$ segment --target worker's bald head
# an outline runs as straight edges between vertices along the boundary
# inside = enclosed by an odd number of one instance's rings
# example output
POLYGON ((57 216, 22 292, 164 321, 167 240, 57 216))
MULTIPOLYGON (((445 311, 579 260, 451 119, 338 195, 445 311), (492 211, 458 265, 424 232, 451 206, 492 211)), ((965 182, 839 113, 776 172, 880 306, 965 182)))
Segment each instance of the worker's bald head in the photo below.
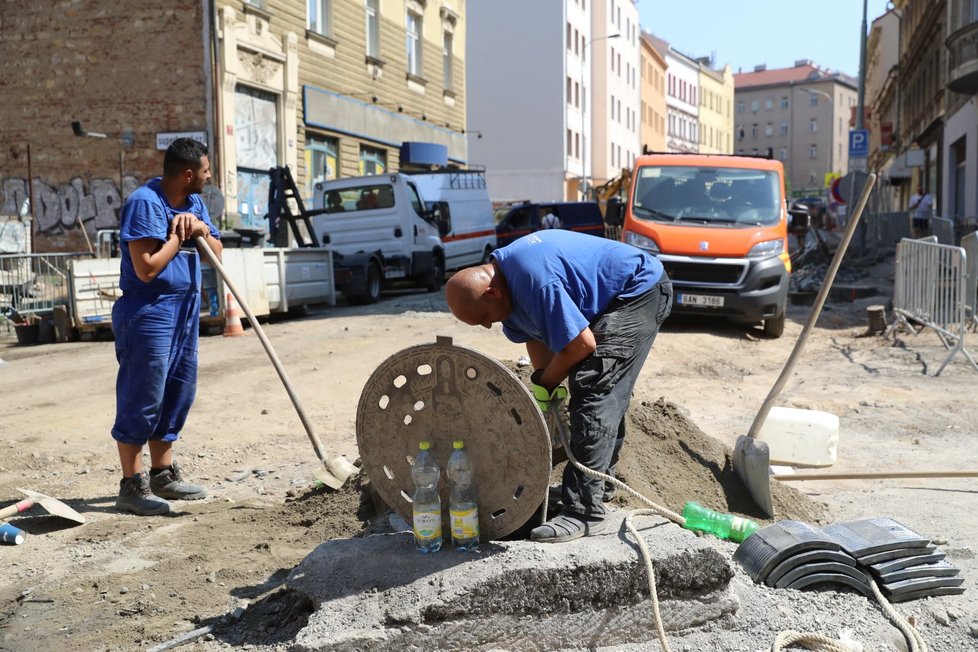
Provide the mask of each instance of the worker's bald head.
POLYGON ((469 325, 481 325, 489 329, 493 323, 506 319, 513 310, 508 289, 504 279, 491 263, 461 270, 452 276, 446 284, 446 299, 450 310, 457 319, 469 325))

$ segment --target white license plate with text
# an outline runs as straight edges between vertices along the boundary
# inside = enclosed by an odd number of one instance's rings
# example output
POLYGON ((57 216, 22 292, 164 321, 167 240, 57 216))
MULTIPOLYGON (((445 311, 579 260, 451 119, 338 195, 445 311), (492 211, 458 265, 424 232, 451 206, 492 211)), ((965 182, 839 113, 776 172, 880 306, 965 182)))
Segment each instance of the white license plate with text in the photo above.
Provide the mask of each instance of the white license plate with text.
POLYGON ((724 297, 722 296, 691 294, 682 293, 677 296, 677 302, 682 305, 691 306, 719 307, 723 307, 724 303, 724 297))

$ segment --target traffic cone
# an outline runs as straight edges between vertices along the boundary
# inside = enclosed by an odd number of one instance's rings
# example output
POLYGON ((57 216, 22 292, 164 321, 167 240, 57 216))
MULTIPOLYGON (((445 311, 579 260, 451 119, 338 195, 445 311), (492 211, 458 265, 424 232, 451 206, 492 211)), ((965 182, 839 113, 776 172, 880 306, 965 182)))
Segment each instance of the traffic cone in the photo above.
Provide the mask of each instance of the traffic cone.
POLYGON ((224 337, 242 336, 246 334, 243 328, 240 315, 240 311, 232 293, 228 292, 226 296, 225 327, 223 334, 224 337))

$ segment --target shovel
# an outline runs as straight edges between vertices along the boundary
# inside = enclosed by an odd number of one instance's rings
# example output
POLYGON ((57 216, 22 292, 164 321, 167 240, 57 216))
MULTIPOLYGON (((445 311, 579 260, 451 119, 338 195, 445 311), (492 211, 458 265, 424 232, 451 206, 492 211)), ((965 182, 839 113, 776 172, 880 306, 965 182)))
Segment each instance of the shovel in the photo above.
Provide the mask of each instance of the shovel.
POLYGON ((870 174, 823 281, 805 325, 784 367, 757 414, 746 436, 742 435, 737 438, 732 458, 734 470, 766 517, 770 518, 774 516, 769 477, 770 455, 768 443, 756 439, 757 435, 790 375, 802 349, 822 309, 833 281, 854 233, 877 178, 876 174, 870 174))
POLYGON ((216 269, 246 315, 279 376, 294 406, 318 457, 323 466, 314 472, 314 477, 325 485, 333 489, 340 489, 348 478, 358 473, 358 468, 341 456, 328 461, 322 442, 316 434, 296 394, 285 370, 258 321, 248 304, 204 238, 196 235, 195 240, 211 265, 216 269))
POLYGON ((87 521, 82 515, 64 503, 52 497, 26 489, 16 489, 28 498, 0 510, 0 519, 4 519, 30 509, 33 505, 38 504, 49 513, 79 524, 83 524, 87 521))

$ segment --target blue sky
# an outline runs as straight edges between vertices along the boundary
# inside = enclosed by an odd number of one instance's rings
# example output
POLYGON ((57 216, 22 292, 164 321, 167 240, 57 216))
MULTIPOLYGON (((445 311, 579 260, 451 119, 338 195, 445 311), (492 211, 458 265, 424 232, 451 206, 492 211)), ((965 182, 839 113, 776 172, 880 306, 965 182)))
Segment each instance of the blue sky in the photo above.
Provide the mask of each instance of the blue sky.
MULTIPOLYGON (((714 54, 717 69, 729 62, 735 74, 740 67, 744 72, 752 71, 755 65, 766 64, 769 69, 792 66, 798 59, 810 59, 818 66, 840 71, 856 77, 859 70, 859 44, 863 2, 859 0, 636 0, 642 28, 667 41, 680 52, 696 57, 714 54)), ((867 27, 886 10, 887 0, 867 0, 867 27)))

